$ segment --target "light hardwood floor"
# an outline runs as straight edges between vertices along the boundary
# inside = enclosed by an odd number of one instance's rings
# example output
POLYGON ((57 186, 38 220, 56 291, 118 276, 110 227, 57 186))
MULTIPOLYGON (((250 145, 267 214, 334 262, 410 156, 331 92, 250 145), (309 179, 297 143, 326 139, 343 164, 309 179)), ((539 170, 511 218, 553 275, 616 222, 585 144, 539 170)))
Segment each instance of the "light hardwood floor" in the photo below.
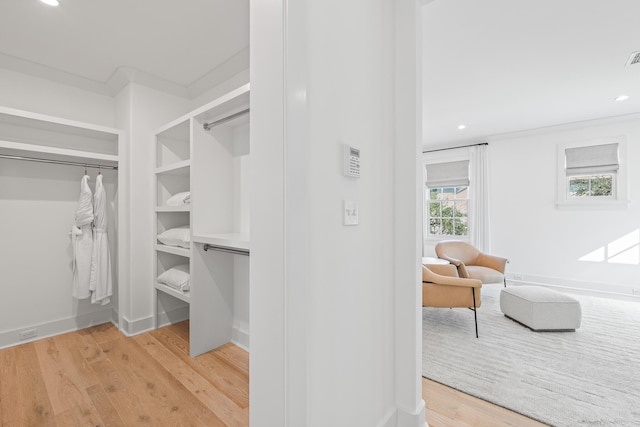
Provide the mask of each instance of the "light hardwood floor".
MULTIPOLYGON (((132 426, 248 426, 249 354, 230 344, 192 359, 188 353, 188 321, 130 338, 125 337, 110 323, 6 349, 0 351, 0 427, 53 426, 64 427, 79 426, 127 427, 132 426)), ((423 379, 423 394, 428 410, 427 420, 431 427, 538 426, 542 424, 435 383, 423 379)))

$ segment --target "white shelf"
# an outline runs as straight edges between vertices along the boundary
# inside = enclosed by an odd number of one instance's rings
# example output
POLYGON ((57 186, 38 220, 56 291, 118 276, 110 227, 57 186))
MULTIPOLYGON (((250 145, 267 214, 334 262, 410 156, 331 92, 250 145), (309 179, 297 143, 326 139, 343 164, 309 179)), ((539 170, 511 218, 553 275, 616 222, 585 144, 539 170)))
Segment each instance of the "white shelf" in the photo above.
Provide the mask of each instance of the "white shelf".
POLYGON ((192 243, 204 243, 236 249, 249 250, 250 248, 250 238, 249 233, 208 233, 206 234, 201 234, 193 235, 192 239, 192 243))
POLYGON ((121 130, 114 128, 71 120, 7 107, 0 106, 0 122, 13 124, 21 126, 26 126, 35 129, 40 129, 66 133, 83 136, 88 136, 92 138, 113 139, 113 135, 119 135, 121 130))
POLYGON ((183 206, 164 206, 156 207, 155 211, 158 212, 190 212, 191 210, 191 205, 187 205, 183 206))
POLYGON ((36 155, 41 158, 46 158, 52 160, 69 159, 73 159, 79 162, 89 162, 98 161, 105 162, 110 164, 117 165, 119 158, 115 155, 92 152, 69 149, 55 147, 9 141, 4 140, 0 140, 0 144, 3 154, 18 156, 32 156, 36 155))
POLYGON ((158 251, 168 253, 185 257, 190 258, 190 250, 186 248, 179 247, 173 246, 169 246, 161 244, 156 244, 155 247, 156 251, 158 251))
POLYGON ((158 175, 179 175, 186 176, 190 173, 191 160, 185 160, 173 164, 156 168, 155 173, 158 175))
POLYGON ((170 295, 183 301, 187 303, 190 303, 190 294, 188 293, 184 293, 160 283, 155 283, 155 287, 157 290, 170 295))

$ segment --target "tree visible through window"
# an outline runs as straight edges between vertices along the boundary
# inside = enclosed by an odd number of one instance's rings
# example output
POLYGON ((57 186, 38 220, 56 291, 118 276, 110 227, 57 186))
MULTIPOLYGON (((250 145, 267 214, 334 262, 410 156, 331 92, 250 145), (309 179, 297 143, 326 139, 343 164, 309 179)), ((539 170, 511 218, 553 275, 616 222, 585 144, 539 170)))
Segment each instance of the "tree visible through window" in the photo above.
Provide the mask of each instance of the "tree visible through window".
POLYGON ((464 237, 468 236, 468 186, 453 187, 427 188, 428 212, 427 218, 428 224, 428 235, 435 237, 449 236, 464 237))
POLYGON ((585 175, 583 176, 572 176, 568 177, 569 181, 569 189, 568 194, 570 198, 581 197, 609 197, 613 196, 613 175, 585 175))

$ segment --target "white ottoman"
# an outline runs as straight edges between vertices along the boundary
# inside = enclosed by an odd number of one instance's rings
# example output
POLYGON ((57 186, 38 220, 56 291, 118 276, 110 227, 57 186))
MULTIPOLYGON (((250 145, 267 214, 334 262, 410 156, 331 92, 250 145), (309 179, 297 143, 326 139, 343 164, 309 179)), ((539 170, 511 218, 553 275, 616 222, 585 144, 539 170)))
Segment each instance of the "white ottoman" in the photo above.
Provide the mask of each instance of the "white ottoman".
POLYGON ((504 315, 526 326, 535 331, 574 331, 580 327, 581 321, 581 307, 579 301, 569 296, 553 290, 536 286, 513 286, 502 289, 500 297, 500 307, 504 315))

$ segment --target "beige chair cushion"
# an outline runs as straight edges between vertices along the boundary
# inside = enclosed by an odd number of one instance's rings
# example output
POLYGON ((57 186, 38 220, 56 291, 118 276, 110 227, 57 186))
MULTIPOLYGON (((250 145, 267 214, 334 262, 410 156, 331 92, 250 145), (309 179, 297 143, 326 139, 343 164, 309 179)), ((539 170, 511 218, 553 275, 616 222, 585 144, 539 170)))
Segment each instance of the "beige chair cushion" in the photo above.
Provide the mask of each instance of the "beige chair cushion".
POLYGON ((493 269, 487 267, 468 265, 466 267, 469 277, 470 278, 480 280, 484 284, 489 284, 498 283, 502 284, 504 280, 504 275, 497 271, 493 269))

